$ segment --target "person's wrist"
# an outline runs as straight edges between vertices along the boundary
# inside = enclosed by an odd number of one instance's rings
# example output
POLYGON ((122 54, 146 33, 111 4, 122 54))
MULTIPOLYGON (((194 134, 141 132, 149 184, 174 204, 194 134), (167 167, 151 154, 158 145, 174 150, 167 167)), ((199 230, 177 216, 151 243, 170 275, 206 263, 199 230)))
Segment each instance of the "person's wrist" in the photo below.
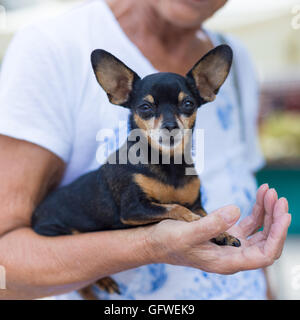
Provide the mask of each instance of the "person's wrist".
POLYGON ((152 233, 153 229, 152 231, 153 226, 147 226, 143 227, 135 228, 135 232, 133 241, 135 241, 138 247, 137 250, 138 255, 142 258, 144 264, 161 263, 163 260, 162 254, 162 250, 159 250, 159 249, 156 242, 153 238, 152 233))

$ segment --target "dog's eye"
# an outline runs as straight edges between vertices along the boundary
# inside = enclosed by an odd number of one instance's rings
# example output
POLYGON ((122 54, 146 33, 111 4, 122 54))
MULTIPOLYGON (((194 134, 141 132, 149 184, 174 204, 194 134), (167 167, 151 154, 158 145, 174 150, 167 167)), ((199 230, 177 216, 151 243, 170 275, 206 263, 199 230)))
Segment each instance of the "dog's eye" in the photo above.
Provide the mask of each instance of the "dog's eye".
POLYGON ((139 110, 143 112, 150 111, 152 110, 152 106, 148 104, 143 104, 139 106, 139 110))
POLYGON ((189 111, 193 109, 194 109, 195 105, 192 101, 188 100, 186 100, 185 102, 184 100, 183 106, 185 110, 189 111))

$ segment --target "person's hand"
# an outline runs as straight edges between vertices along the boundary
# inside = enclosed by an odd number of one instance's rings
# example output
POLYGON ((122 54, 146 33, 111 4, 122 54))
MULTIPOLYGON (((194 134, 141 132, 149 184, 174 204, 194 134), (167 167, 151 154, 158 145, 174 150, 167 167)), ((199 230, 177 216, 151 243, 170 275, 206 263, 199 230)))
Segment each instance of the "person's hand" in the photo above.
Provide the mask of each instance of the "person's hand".
POLYGON ((170 220, 165 220, 148 228, 147 233, 147 240, 150 244, 151 250, 154 257, 153 261, 164 263, 194 267, 209 272, 224 274, 231 274, 239 271, 262 268, 271 265, 274 261, 280 257, 291 220, 291 216, 288 212, 288 204, 285 198, 278 199, 276 191, 270 188, 265 184, 258 189, 256 200, 252 214, 241 221, 238 225, 234 225, 240 217, 240 209, 234 206, 228 206, 218 209, 207 216, 197 221, 191 222, 186 222, 170 220), (241 247, 219 246, 208 240, 225 231, 240 239, 241 243, 241 247), (263 231, 257 230, 263 226, 263 231))

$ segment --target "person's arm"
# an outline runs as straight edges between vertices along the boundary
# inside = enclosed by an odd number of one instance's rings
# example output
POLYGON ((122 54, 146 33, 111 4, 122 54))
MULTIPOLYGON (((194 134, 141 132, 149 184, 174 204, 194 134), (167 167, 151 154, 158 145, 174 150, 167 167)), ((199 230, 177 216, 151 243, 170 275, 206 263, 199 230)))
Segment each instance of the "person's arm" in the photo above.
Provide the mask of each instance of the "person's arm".
POLYGON ((0 290, 0 299, 30 299, 62 293, 77 289, 103 276, 151 262, 145 251, 145 236, 141 230, 130 231, 130 230, 84 234, 79 235, 50 238, 40 236, 33 232, 30 227, 31 216, 34 209, 51 188, 59 182, 64 170, 64 163, 57 157, 47 150, 30 143, 3 136, 0 136, 0 148, 1 152, 0 163, 0 263, 6 270, 6 290, 0 290))
POLYGON ((258 200, 252 216, 243 221, 241 225, 232 228, 232 233, 242 240, 242 248, 220 247, 208 241, 233 226, 240 216, 238 208, 231 206, 224 207, 197 221, 189 223, 180 221, 165 220, 155 225, 124 230, 97 232, 69 236, 45 237, 35 234, 30 227, 31 215, 37 204, 60 179, 64 170, 63 162, 47 150, 30 143, 0 136, 0 148, 1 152, 0 163, 0 265, 5 266, 7 277, 6 282, 7 290, 0 290, 0 299, 33 299, 67 292, 81 288, 102 277, 128 269, 151 263, 165 263, 190 266, 210 272, 229 274, 242 270, 259 268, 269 265, 280 256, 290 221, 290 216, 287 212, 285 199, 276 200, 272 196, 273 191, 264 186, 258 191, 258 200), (245 240, 258 226, 265 216, 265 227, 263 233, 256 233, 250 241, 245 240))

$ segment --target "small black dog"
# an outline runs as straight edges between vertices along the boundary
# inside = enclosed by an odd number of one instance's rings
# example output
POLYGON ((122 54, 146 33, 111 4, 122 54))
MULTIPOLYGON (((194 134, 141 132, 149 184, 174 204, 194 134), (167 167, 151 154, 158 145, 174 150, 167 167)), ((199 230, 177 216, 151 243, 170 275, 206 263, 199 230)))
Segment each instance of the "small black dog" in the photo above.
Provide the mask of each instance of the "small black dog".
MULTIPOLYGON (((232 64, 232 49, 226 45, 221 45, 212 50, 196 63, 185 77, 172 73, 157 73, 141 78, 113 55, 103 50, 95 50, 91 55, 92 64, 97 80, 106 93, 111 103, 131 109, 130 122, 131 130, 138 129, 142 132, 139 142, 140 148, 135 154, 140 161, 124 163, 120 160, 125 154, 129 159, 136 143, 129 135, 125 146, 116 151, 101 168, 81 177, 74 182, 51 193, 34 212, 32 220, 33 230, 42 235, 53 236, 95 231, 119 229, 154 223, 166 219, 173 219, 191 222, 207 215, 201 204, 200 181, 197 175, 186 175, 186 168, 193 169, 193 164, 187 162, 184 154, 191 154, 191 140, 185 132, 194 127, 198 107, 213 100, 227 77, 232 64), (169 151, 170 163, 164 164, 163 157, 169 151), (153 154, 157 156, 158 161, 153 165, 153 154), (110 161, 112 157, 117 160, 114 165, 110 161), (164 137, 170 142, 165 144, 164 137)), ((240 241, 226 232, 211 240, 219 245, 240 246, 240 241)), ((118 292, 118 288, 111 278, 104 278, 97 282, 100 287, 110 292, 118 292)), ((84 291, 85 298, 89 296, 89 290, 84 291)))

